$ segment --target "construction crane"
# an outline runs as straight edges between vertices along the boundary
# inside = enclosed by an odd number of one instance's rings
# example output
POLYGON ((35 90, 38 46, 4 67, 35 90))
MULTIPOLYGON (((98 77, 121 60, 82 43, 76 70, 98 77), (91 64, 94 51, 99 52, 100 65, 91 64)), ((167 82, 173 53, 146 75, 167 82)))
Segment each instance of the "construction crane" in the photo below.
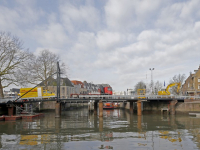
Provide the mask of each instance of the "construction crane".
POLYGON ((160 91, 158 91, 158 95, 170 95, 171 93, 170 94, 169 89, 173 86, 177 85, 177 91, 178 93, 180 89, 181 83, 172 83, 168 85, 167 88, 160 91))

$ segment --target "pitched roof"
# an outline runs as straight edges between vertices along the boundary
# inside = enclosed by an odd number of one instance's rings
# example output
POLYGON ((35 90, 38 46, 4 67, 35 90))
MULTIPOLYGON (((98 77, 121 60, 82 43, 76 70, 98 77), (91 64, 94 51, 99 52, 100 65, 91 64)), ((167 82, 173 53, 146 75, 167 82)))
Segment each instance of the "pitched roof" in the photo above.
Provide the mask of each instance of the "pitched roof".
POLYGON ((75 85, 81 85, 81 88, 84 88, 84 84, 80 81, 76 80, 71 80, 71 82, 75 85))

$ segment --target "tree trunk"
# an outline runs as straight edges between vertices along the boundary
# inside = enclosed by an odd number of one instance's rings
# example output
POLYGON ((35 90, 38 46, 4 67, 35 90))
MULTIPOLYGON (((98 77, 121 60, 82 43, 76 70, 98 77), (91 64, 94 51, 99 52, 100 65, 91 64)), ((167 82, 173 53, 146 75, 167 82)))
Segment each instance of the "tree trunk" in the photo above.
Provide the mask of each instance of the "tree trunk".
POLYGON ((0 98, 4 98, 3 89, 1 81, 1 77, 0 79, 0 98))

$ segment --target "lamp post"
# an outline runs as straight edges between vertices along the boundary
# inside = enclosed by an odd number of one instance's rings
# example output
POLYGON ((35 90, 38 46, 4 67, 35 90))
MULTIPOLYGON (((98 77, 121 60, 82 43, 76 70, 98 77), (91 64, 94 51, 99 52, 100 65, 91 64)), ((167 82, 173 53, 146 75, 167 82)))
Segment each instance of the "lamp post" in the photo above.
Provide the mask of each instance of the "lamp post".
POLYGON ((150 68, 149 70, 151 71, 151 91, 153 94, 153 76, 152 71, 153 73, 154 68, 150 68))

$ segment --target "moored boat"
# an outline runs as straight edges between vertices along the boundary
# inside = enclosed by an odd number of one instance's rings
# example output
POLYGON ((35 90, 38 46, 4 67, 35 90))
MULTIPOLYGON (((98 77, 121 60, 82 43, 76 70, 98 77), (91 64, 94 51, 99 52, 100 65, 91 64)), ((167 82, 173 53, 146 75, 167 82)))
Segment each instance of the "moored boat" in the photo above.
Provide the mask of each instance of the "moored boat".
POLYGON ((111 102, 106 102, 108 103, 104 103, 103 108, 104 109, 114 109, 114 104, 111 102))

